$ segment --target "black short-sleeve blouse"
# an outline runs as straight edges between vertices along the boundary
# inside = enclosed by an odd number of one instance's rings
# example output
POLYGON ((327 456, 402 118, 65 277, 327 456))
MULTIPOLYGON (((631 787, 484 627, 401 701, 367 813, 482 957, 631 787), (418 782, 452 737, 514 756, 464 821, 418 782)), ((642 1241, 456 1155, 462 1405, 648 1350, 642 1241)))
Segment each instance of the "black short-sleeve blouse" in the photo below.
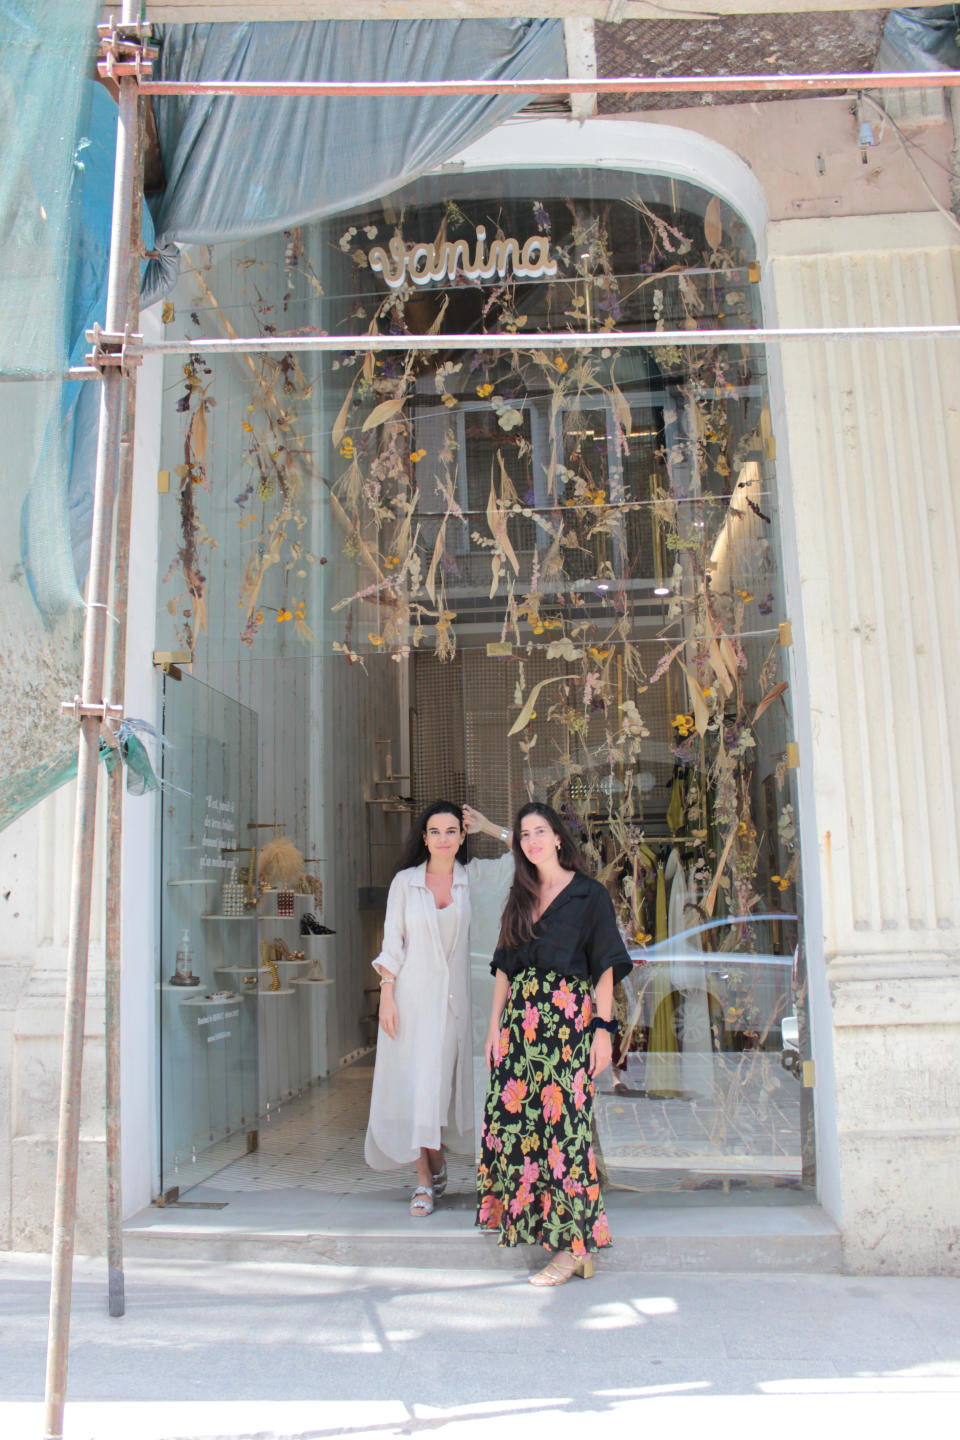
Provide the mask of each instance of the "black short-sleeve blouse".
POLYGON ((613 969, 616 984, 631 971, 631 963, 618 929, 612 899, 600 883, 582 873, 576 873, 572 881, 555 897, 537 922, 531 939, 514 948, 499 947, 494 954, 490 973, 501 971, 510 979, 521 970, 532 967, 542 972, 552 971, 558 974, 585 979, 595 985, 608 969, 613 969))

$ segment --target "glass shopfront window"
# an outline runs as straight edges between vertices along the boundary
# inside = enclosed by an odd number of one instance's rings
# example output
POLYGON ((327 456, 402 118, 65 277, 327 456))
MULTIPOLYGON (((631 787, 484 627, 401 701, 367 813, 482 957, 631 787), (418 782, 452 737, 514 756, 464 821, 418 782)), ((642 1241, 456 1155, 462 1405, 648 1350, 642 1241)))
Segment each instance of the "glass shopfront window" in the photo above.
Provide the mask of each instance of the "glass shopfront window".
MULTIPOLYGON (((618 995, 620 1062, 599 1106, 600 1139, 612 1182, 637 1191, 755 1187, 796 1191, 812 1179, 812 1108, 802 1080, 809 1049, 802 954, 790 619, 783 588, 777 471, 764 350, 750 345, 656 344, 657 331, 741 330, 761 325, 760 270, 750 229, 727 203, 687 180, 560 165, 550 170, 445 171, 352 215, 215 253, 176 319, 185 332, 259 329, 434 338, 432 348, 259 358, 248 367, 191 358, 178 408, 179 482, 192 490, 169 574, 171 642, 202 647, 196 594, 215 612, 220 654, 329 656, 376 679, 400 665, 410 677, 410 777, 401 791, 415 807, 441 794, 469 802, 503 823, 531 796, 562 810, 615 903, 635 968, 618 995), (549 331, 591 337, 569 348, 543 342, 549 331), (622 330, 650 332, 649 345, 617 343, 622 330), (177 612, 176 583, 192 602, 177 612)), ((473 994, 479 1035, 486 1031, 487 978, 478 953, 473 994)), ((329 736, 321 764, 336 764, 336 736, 329 736)), ((358 878, 337 877, 346 904, 358 878)))
POLYGON ((251 711, 189 676, 164 681, 160 974, 158 978, 161 1070, 161 1194, 195 1185, 244 1152, 256 1137, 258 1101, 258 981, 255 907, 249 887, 238 878, 249 873, 250 818, 256 815, 257 773, 257 718, 251 711))

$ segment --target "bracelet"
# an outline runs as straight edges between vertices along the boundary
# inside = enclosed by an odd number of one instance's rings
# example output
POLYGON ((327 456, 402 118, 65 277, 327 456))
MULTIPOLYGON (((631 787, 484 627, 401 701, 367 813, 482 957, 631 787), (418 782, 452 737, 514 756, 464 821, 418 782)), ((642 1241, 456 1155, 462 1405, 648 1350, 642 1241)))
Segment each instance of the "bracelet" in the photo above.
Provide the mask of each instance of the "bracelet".
POLYGON ((381 978, 380 983, 380 987, 381 989, 387 986, 395 984, 395 976, 390 978, 381 978))
POLYGON ((591 1033, 600 1030, 606 1031, 611 1037, 616 1035, 618 1031, 618 1023, 614 1020, 606 1020, 599 1016, 595 1016, 592 1020, 590 1025, 591 1033))
POLYGON ((508 839, 509 833, 508 829, 502 828, 500 831, 500 838, 502 843, 506 843, 508 839))

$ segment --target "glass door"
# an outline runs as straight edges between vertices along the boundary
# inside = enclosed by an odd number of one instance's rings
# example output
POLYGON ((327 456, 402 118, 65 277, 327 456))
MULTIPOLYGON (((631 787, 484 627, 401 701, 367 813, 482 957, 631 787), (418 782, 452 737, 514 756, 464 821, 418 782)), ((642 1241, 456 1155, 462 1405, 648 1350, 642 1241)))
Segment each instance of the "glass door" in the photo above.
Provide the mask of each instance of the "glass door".
POLYGON ((253 711, 185 674, 180 680, 165 677, 163 705, 163 791, 161 845, 161 916, 159 993, 161 1138, 161 1193, 168 1197, 200 1182, 256 1144, 258 1085, 256 891, 249 881, 251 823, 257 816, 257 716, 253 711))

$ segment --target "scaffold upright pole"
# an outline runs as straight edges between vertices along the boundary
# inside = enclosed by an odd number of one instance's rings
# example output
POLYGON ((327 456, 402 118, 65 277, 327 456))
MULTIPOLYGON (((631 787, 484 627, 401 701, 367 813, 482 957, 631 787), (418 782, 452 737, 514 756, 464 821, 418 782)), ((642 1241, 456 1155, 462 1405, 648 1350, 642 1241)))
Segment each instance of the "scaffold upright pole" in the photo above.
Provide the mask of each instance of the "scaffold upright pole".
MULTIPOLYGON (((125 1314, 125 1289, 123 1263, 121 1157, 121 1030, 122 914, 123 768, 117 763, 109 775, 107 790, 107 854, 105 952, 105 1076, 107 1217, 108 1311, 116 1319, 125 1314)), ((114 553, 112 572, 111 612, 114 622, 111 634, 109 692, 114 702, 124 703, 128 594, 137 386, 136 368, 126 376, 118 472, 114 553)), ((138 329, 142 212, 143 114, 138 109, 130 227, 130 247, 125 331, 132 333, 138 329)))
MULTIPOLYGON (((83 1052, 100 740, 102 727, 114 711, 104 694, 105 661, 114 506, 121 435, 124 379, 121 364, 103 364, 89 573, 84 634, 81 693, 70 705, 79 727, 77 786, 69 913, 69 930, 53 1236, 51 1285, 45 1389, 44 1436, 49 1440, 62 1440, 67 1376, 76 1214, 83 1052)), ((138 139, 138 76, 131 74, 118 77, 119 106, 106 320, 107 334, 123 333, 126 324, 133 189, 138 139)), ((137 0, 123 0, 122 24, 135 27, 138 15, 137 0)))

